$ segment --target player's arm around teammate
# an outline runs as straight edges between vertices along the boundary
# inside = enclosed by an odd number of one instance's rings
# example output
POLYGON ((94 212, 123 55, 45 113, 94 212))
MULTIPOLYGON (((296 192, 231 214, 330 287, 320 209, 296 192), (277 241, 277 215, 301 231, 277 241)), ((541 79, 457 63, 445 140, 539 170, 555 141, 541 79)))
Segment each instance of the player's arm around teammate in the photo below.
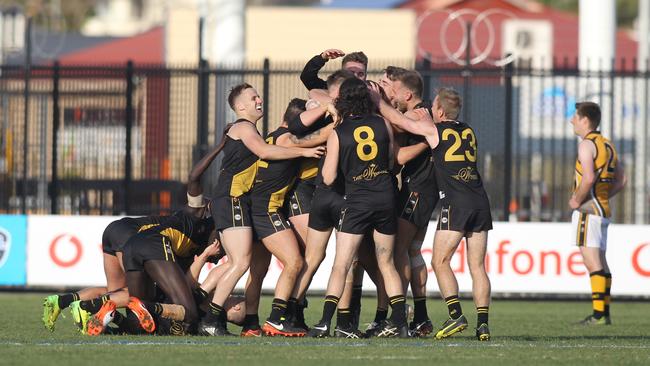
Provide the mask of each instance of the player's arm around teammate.
POLYGON ((248 84, 241 84, 233 88, 228 98, 229 104, 239 118, 226 133, 226 144, 223 163, 223 167, 217 188, 216 205, 213 205, 213 215, 217 229, 221 234, 221 243, 233 265, 222 275, 217 285, 210 308, 212 316, 202 319, 202 333, 213 335, 227 334, 223 305, 239 280, 250 266, 253 241, 252 223, 249 191, 252 187, 257 169, 257 160, 281 160, 299 157, 321 157, 324 148, 303 149, 299 148, 288 148, 267 144, 258 133, 255 124, 263 117, 262 99, 254 88, 248 84))
POLYGON ((340 215, 336 252, 328 286, 326 299, 321 320, 310 332, 310 336, 321 337, 329 335, 330 322, 343 289, 348 272, 366 231, 372 228, 375 245, 375 253, 393 309, 391 320, 386 323, 381 334, 385 336, 407 336, 408 332, 405 317, 405 299, 401 290, 401 284, 393 263, 392 253, 394 244, 395 220, 393 209, 394 197, 384 193, 392 190, 392 182, 388 174, 393 161, 392 150, 393 139, 391 128, 384 119, 374 114, 376 106, 365 82, 350 78, 342 83, 336 107, 343 121, 328 139, 328 152, 323 167, 323 184, 332 185, 337 177, 339 164, 345 177, 346 187, 346 204, 340 215))
POLYGON ((455 90, 448 88, 441 88, 433 103, 432 110, 433 118, 423 109, 415 110, 411 116, 403 115, 385 103, 380 104, 381 113, 387 118, 407 131, 424 136, 432 149, 438 183, 440 187, 442 207, 433 247, 432 265, 442 294, 447 304, 450 317, 436 334, 437 339, 445 338, 463 330, 467 327, 467 320, 463 314, 458 297, 458 284, 450 265, 451 259, 464 236, 467 240, 468 263, 473 283, 473 294, 478 314, 476 335, 479 340, 488 340, 490 335, 487 323, 490 298, 490 282, 484 266, 487 243, 487 233, 492 227, 492 222, 487 195, 484 190, 480 176, 476 168, 477 144, 473 130, 467 125, 456 120, 460 111, 462 102, 460 96, 455 90))

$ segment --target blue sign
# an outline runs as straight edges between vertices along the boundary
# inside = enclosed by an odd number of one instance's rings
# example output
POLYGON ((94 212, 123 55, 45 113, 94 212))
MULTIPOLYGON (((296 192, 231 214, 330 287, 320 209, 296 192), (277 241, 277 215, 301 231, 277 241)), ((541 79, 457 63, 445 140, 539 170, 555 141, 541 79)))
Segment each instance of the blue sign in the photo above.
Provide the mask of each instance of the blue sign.
POLYGON ((26 246, 27 220, 26 216, 20 215, 0 215, 0 286, 8 285, 15 286, 22 286, 26 285, 26 246))

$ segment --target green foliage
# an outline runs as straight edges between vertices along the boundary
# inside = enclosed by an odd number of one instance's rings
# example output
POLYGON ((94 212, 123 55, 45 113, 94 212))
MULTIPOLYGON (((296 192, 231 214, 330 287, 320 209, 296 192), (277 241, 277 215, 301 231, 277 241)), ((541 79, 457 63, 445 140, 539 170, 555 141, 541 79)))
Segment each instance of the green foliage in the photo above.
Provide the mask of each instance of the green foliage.
MULTIPOLYGON (((638 14, 638 0, 616 0, 617 22, 618 26, 631 28, 638 14)), ((556 9, 576 13, 579 11, 579 0, 539 0, 539 2, 556 9)))

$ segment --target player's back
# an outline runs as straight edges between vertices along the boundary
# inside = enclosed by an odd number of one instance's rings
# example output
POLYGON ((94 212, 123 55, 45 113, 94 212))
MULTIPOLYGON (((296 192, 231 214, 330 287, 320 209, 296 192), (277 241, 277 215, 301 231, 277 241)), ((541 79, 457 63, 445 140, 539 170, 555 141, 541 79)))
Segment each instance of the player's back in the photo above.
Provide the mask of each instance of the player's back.
POLYGON ((335 130, 339 140, 339 167, 345 179, 345 189, 346 201, 355 205, 375 208, 388 206, 393 204, 393 186, 390 175, 390 136, 384 118, 374 115, 347 117, 335 130))
MULTIPOLYGON (((615 172, 618 161, 617 154, 613 144, 598 131, 593 131, 585 136, 585 139, 593 142, 596 149, 596 155, 594 158, 594 168, 596 180, 592 188, 589 193, 588 198, 580 207, 579 211, 608 218, 611 214, 611 208, 609 204, 609 192, 615 177, 615 172)), ((579 160, 576 160, 575 171, 574 191, 579 186, 582 179, 583 169, 579 160)))
POLYGON ((439 140, 439 144, 432 152, 435 165, 435 172, 440 192, 440 197, 443 204, 450 204, 457 207, 461 207, 481 209, 489 209, 489 201, 483 186, 481 178, 477 168, 477 141, 473 129, 465 123, 457 121, 444 121, 436 124, 439 140))

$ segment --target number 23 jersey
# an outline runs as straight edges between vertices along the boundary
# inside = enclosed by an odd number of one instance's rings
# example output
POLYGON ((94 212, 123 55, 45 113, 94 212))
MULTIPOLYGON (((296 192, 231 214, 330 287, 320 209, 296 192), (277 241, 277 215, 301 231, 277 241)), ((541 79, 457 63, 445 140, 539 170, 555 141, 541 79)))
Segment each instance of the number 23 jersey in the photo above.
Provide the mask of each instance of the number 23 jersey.
POLYGON ((481 178, 477 168, 477 141, 473 129, 465 123, 457 121, 444 121, 436 124, 439 140, 438 146, 432 150, 432 156, 434 161, 436 177, 440 191, 439 193, 442 204, 457 207, 480 209, 490 209, 489 200, 483 186, 481 178))

